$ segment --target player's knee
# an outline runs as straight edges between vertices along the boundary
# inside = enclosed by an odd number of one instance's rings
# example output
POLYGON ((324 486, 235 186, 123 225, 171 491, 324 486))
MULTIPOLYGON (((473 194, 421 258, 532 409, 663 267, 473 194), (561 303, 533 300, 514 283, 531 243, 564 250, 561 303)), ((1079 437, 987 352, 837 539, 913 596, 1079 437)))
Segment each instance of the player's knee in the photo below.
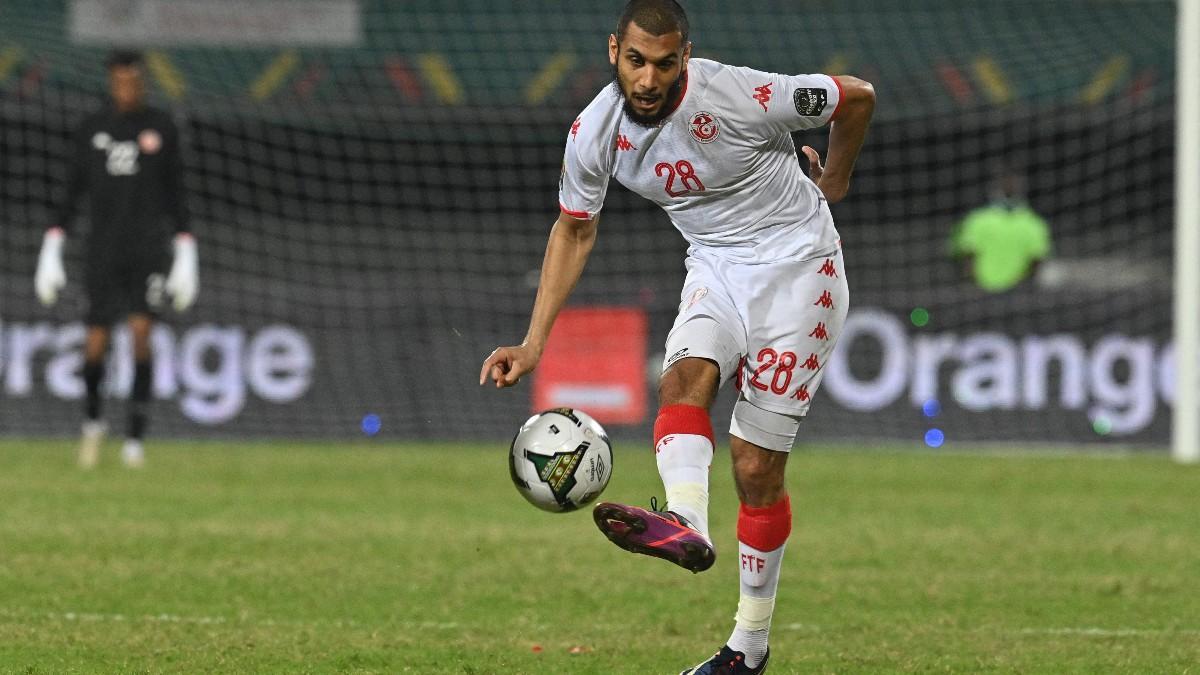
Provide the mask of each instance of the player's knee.
POLYGON ((752 452, 734 452, 733 461, 733 469, 736 489, 741 503, 751 506, 763 506, 776 503, 786 495, 785 478, 786 454, 762 450, 754 447, 752 452))
POLYGON ((148 317, 140 316, 135 316, 130 319, 129 324, 132 341, 135 360, 140 362, 149 360, 151 357, 151 337, 152 322, 148 317))
POLYGON ((735 477, 741 482, 757 485, 767 484, 777 479, 778 470, 774 462, 770 461, 769 455, 765 452, 744 451, 746 452, 734 452, 733 465, 735 477))
POLYGON ((671 365, 663 374, 659 383, 659 402, 662 406, 680 404, 694 405, 706 408, 710 406, 716 394, 719 375, 719 369, 713 362, 699 358, 684 358, 671 365))
POLYGON ((745 505, 760 506, 775 503, 786 494, 784 484, 786 460, 799 428, 799 417, 766 410, 755 406, 741 396, 735 406, 731 424, 733 467, 736 485, 740 498, 745 505))
POLYGON ((148 340, 140 342, 135 342, 133 347, 134 359, 138 362, 144 362, 149 361, 152 357, 152 350, 149 341, 148 340))
POLYGON ((97 362, 103 360, 107 351, 108 347, 110 331, 107 327, 97 326, 89 326, 86 334, 85 347, 85 358, 87 362, 97 362))

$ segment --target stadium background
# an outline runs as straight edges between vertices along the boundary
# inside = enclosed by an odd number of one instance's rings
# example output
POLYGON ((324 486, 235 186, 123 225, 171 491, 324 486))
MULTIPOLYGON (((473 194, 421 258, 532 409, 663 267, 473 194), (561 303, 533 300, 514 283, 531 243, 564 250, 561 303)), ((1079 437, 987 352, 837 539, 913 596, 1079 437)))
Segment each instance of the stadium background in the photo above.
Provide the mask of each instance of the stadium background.
MULTIPOLYGON (((370 1, 338 3, 358 11, 352 44, 148 45, 153 97, 176 113, 188 139, 187 178, 201 253, 201 294, 198 306, 159 335, 172 366, 158 369, 153 434, 185 437, 354 436, 366 414, 379 415, 383 439, 506 438, 531 409, 530 386, 500 394, 475 387, 479 363, 492 347, 521 339, 550 222, 563 142, 575 114, 610 78, 603 42, 621 3, 370 1)), ((947 445, 983 440, 1164 445, 1168 436, 1170 377, 1174 2, 1002 1, 971 6, 940 0, 894 2, 854 0, 832 7, 817 2, 689 2, 695 55, 782 72, 847 72, 874 82, 880 103, 848 199, 833 210, 844 242, 858 337, 841 345, 841 375, 828 377, 804 433, 813 439, 890 439, 920 443, 930 429, 943 430, 947 445), (946 255, 946 238, 965 212, 982 204, 1000 163, 1026 174, 1031 205, 1050 222, 1055 251, 1047 275, 1008 293, 989 296, 964 279, 946 255)), ((104 45, 72 35, 70 3, 6 2, 0 22, 0 435, 66 435, 76 431, 80 390, 79 267, 68 262, 73 285, 53 311, 38 306, 31 290, 37 247, 64 179, 68 133, 102 91, 104 45)), ((613 183, 597 247, 571 304, 643 311, 646 322, 644 394, 651 403, 654 362, 679 300, 684 244, 662 213, 613 183)), ((645 434, 652 410, 639 423, 612 426, 618 436, 645 434)), ((112 386, 128 387, 128 367, 117 367, 112 386)), ((721 420, 729 406, 728 391, 714 415, 721 420)), ((821 147, 821 133, 796 138, 821 147)))

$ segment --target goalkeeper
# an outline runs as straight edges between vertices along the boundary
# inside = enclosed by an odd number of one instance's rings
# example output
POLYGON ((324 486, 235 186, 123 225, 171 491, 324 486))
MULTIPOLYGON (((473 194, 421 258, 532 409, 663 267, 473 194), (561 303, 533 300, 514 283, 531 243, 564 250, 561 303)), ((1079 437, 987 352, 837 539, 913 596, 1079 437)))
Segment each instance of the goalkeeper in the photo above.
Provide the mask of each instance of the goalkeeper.
POLYGON ((35 289, 41 303, 52 306, 67 281, 61 254, 70 223, 85 195, 91 228, 84 245, 83 281, 87 300, 84 376, 87 402, 78 459, 83 468, 95 467, 107 426, 102 420, 100 387, 113 324, 125 317, 132 336, 135 366, 122 459, 130 468, 144 465, 143 441, 152 381, 151 328, 165 301, 170 300, 178 312, 193 304, 198 290, 197 254, 184 197, 179 134, 167 112, 146 105, 143 61, 136 52, 114 52, 107 61, 110 103, 84 120, 72 138, 67 192, 57 211, 56 223, 46 230, 37 266, 35 289))

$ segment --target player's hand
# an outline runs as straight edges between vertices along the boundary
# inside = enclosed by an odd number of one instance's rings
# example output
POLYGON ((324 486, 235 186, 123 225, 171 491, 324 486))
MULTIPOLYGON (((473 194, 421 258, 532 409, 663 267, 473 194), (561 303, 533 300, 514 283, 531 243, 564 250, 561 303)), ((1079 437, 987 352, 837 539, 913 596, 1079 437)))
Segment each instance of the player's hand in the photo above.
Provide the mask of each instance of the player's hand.
POLYGON ((181 312, 186 310, 194 303, 198 290, 198 260, 195 240, 189 233, 179 233, 174 240, 174 260, 165 285, 165 289, 172 298, 173 305, 176 311, 181 312))
POLYGON ((541 355, 540 351, 531 346, 524 345, 501 347, 495 349, 485 360, 481 368, 479 384, 483 385, 489 378, 494 381, 496 388, 501 388, 514 386, 522 376, 530 372, 536 367, 541 355))
POLYGON ((829 203, 837 203, 845 197, 848 191, 848 180, 837 180, 825 176, 825 170, 818 152, 810 146, 803 146, 802 150, 809 162, 809 176, 822 192, 829 203))
POLYGON ((62 259, 62 248, 65 237, 62 228, 54 227, 46 230, 40 252, 35 277, 35 291, 40 302, 45 306, 51 306, 56 303, 59 291, 66 285, 66 277, 62 259))

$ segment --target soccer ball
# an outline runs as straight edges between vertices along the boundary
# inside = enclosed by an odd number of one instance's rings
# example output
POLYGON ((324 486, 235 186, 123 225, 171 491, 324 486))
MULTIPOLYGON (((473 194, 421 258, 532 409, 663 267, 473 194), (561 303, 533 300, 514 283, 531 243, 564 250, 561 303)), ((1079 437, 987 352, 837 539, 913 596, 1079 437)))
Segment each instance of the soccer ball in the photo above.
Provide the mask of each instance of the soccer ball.
POLYGON ((512 441, 509 456, 510 475, 519 492, 531 503, 541 509, 553 512, 572 511, 594 500, 606 487, 611 476, 613 460, 609 438, 599 423, 582 411, 569 408, 556 408, 536 414, 523 424, 512 441))

